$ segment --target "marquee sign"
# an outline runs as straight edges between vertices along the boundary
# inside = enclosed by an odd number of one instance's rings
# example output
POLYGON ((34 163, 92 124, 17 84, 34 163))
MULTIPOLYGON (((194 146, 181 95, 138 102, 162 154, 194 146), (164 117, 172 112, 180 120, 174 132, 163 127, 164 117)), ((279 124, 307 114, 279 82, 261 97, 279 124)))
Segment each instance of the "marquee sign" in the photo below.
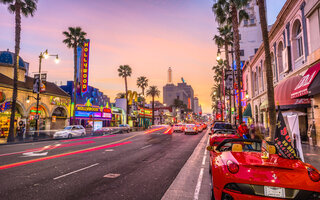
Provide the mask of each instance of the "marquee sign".
POLYGON ((81 69, 81 92, 83 93, 87 92, 88 88, 88 82, 89 64, 89 52, 90 40, 87 40, 84 44, 82 49, 81 64, 82 62, 81 69))

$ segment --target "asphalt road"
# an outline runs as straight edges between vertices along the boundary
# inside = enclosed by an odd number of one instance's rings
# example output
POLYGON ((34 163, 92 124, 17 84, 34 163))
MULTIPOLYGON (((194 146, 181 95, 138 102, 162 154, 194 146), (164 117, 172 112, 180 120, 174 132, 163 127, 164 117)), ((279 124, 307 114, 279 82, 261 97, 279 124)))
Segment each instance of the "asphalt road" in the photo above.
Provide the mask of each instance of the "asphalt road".
POLYGON ((195 135, 185 135, 181 133, 175 133, 171 135, 137 132, 98 137, 81 138, 77 139, 40 142, 0 146, 0 199, 110 199, 114 200, 123 199, 137 199, 141 200, 148 199, 152 200, 161 199, 196 147, 205 132, 195 135))

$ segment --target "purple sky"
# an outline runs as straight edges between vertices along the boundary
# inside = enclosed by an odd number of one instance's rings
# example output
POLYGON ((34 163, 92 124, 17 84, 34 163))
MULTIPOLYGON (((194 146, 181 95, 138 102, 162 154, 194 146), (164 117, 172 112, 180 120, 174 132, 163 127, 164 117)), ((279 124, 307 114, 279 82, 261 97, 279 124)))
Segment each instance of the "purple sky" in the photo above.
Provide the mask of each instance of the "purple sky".
MULTIPOLYGON (((62 32, 70 26, 81 26, 91 41, 89 84, 100 89, 113 100, 116 94, 124 90, 124 81, 118 77, 117 71, 118 65, 129 64, 133 70, 132 76, 129 80, 129 89, 140 91, 136 85, 137 77, 143 75, 149 78, 149 85, 157 85, 162 92, 162 88, 167 82, 167 68, 172 66, 174 83, 178 83, 183 76, 187 83, 192 85, 205 112, 210 112, 210 89, 213 84, 213 73, 211 68, 215 62, 216 48, 212 39, 216 31, 216 24, 211 10, 212 0, 97 0, 93 1, 77 0, 39 0, 38 9, 33 18, 22 18, 21 57, 30 64, 30 75, 37 70, 39 53, 47 48, 52 55, 58 53, 62 61, 56 66, 53 58, 44 61, 42 69, 47 72, 49 81, 65 81, 73 79, 73 51, 69 49, 62 43, 63 37, 62 32)), ((0 50, 14 50, 14 16, 8 12, 4 5, 0 5, 0 25, 1 29, 0 40, 0 50)), ((276 16, 285 0, 267 0, 269 23, 274 22, 276 16), (272 2, 272 7, 268 5, 272 2)))

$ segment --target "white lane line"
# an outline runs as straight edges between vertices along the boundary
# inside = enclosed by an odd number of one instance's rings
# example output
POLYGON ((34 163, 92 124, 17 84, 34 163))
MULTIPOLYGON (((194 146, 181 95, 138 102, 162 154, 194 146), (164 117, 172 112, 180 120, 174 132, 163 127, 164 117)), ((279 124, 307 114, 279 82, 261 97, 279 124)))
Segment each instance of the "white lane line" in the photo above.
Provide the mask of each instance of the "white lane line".
POLYGON ((203 158, 202 163, 202 165, 205 165, 206 158, 206 154, 203 158))
POLYGON ((197 183, 194 194, 194 200, 198 200, 199 199, 199 195, 201 187, 201 186, 203 175, 204 168, 201 168, 197 183))
POLYGON ((146 148, 153 146, 151 144, 140 148, 142 150, 146 148))
POLYGON ((120 176, 120 174, 116 174, 110 173, 103 176, 105 178, 116 178, 120 176))
POLYGON ((56 180, 67 176, 73 174, 84 170, 95 166, 99 164, 100 163, 95 163, 95 164, 82 168, 72 172, 59 176, 54 178, 53 180, 56 180))
POLYGON ((113 149, 109 149, 105 150, 107 152, 111 152, 115 150, 113 149))

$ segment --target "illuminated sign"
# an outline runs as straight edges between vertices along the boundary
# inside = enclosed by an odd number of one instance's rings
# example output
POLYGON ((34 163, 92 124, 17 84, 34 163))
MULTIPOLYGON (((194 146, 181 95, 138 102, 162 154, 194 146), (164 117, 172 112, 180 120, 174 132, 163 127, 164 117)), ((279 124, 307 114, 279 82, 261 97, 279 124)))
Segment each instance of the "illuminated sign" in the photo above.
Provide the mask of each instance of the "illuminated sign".
POLYGON ((139 113, 138 113, 141 117, 145 116, 146 117, 152 117, 152 109, 140 108, 139 109, 139 113))
POLYGON ((100 112, 100 108, 98 107, 93 107, 87 106, 77 105, 76 107, 76 111, 80 111, 93 112, 100 112))
POLYGON ((50 103, 51 105, 64 106, 66 107, 69 106, 69 102, 68 100, 64 100, 59 97, 50 96, 50 103))
POLYGON ((82 65, 81 72, 82 70, 81 77, 81 92, 83 93, 87 92, 88 88, 88 82, 89 64, 89 52, 90 40, 87 40, 84 44, 82 50, 82 58, 81 56, 82 61, 82 65))

